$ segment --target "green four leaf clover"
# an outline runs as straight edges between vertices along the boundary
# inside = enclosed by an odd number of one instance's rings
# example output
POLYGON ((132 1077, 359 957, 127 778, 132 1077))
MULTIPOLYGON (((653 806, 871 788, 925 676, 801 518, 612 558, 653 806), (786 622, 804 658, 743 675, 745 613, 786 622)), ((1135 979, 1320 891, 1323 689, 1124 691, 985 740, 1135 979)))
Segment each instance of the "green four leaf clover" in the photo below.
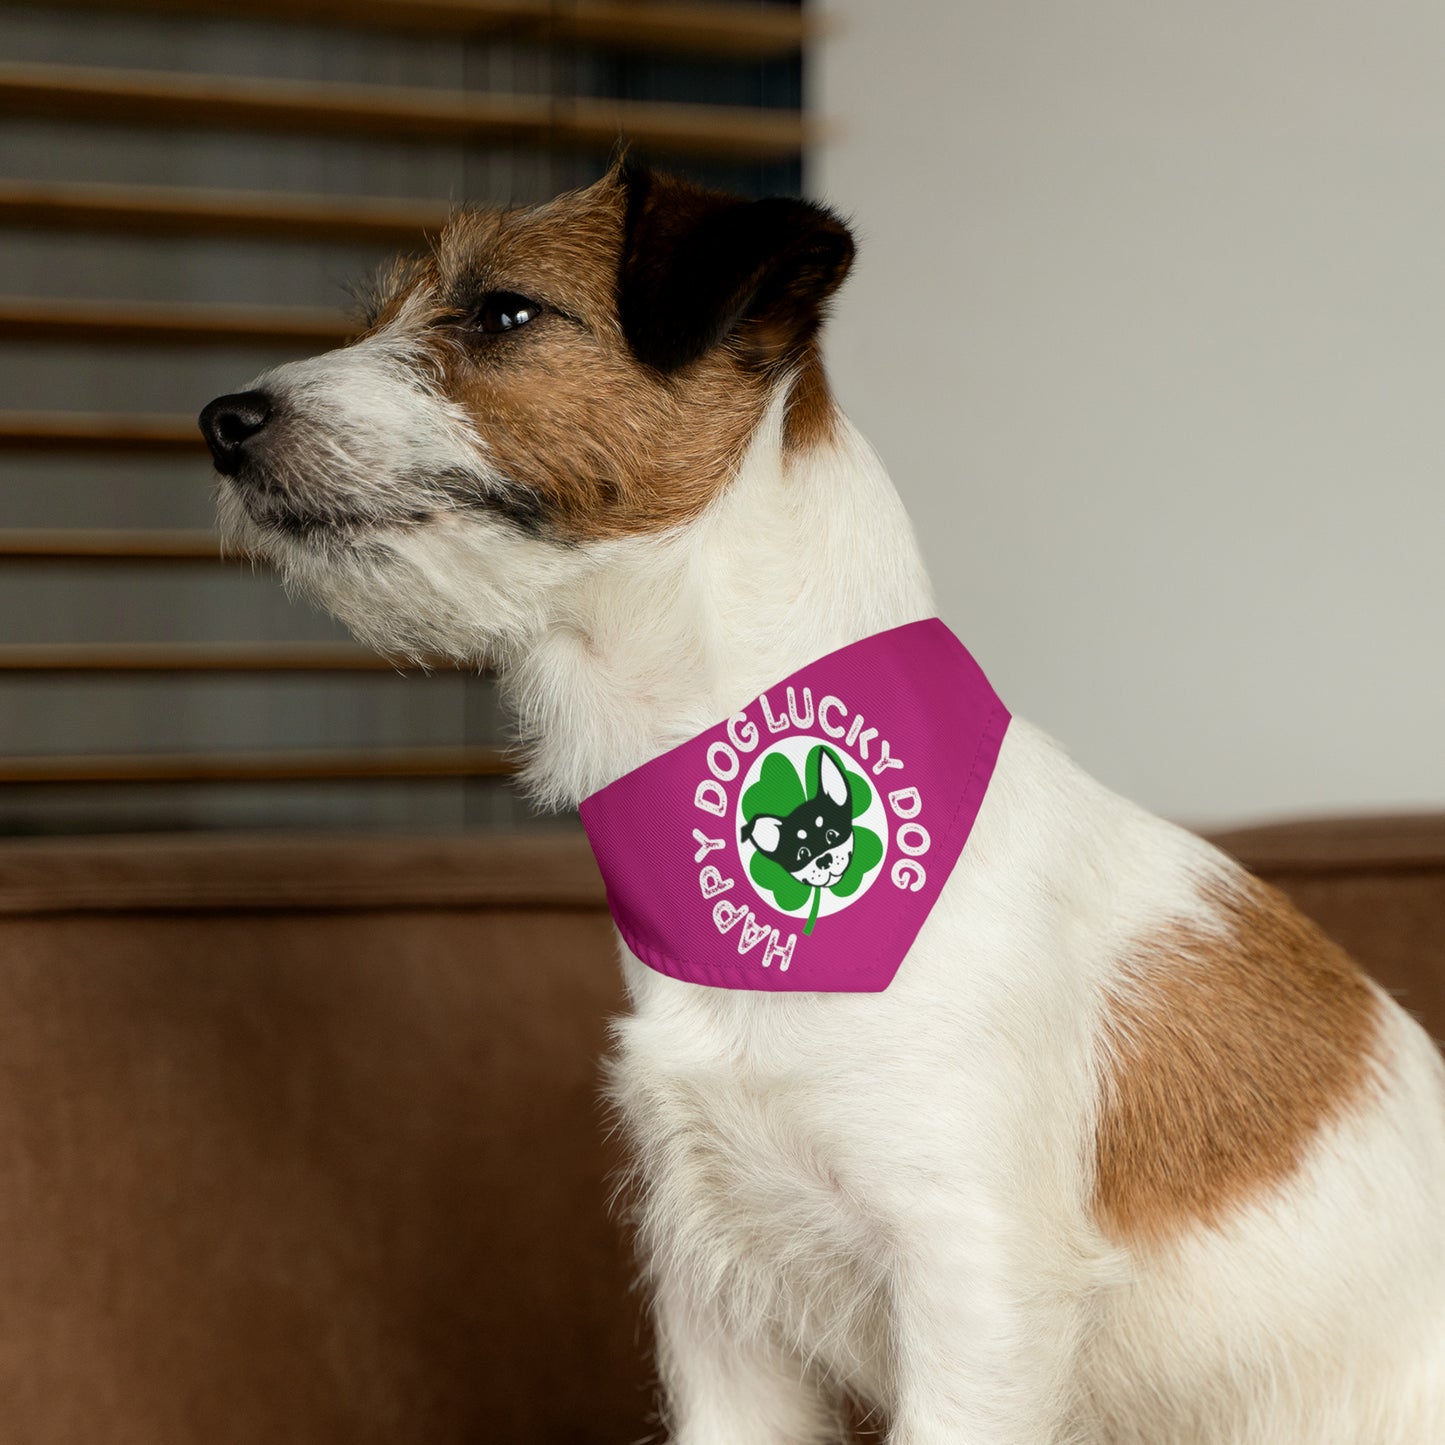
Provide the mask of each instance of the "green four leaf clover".
MULTIPOLYGON (((811 749, 805 763, 805 779, 801 779, 791 761, 779 752, 765 757, 758 780, 743 794, 742 807, 745 823, 763 815, 785 817, 820 791, 819 775, 825 746, 820 744, 811 749)), ((812 898, 812 905, 803 932, 811 935, 823 890, 794 877, 773 858, 756 850, 749 863, 749 874, 759 888, 772 894, 780 910, 794 913, 812 898)), ((846 898, 857 892, 865 876, 883 859, 883 842, 873 830, 855 824, 853 853, 846 871, 829 889, 835 896, 846 898)), ((849 783, 851 816, 858 819, 872 803, 872 790, 865 777, 849 770, 834 749, 826 750, 849 783)))

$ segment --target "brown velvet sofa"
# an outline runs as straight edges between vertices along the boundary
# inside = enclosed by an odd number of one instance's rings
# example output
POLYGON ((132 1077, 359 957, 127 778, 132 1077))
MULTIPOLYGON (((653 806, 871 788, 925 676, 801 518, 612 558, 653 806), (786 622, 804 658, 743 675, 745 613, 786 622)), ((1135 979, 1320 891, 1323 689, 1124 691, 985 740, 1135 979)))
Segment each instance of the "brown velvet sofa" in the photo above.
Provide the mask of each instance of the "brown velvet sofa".
MULTIPOLYGON (((0 1440, 25 1445, 627 1445, 656 1432, 644 1326, 624 1243, 605 1206, 616 1159, 606 1140, 597 1084, 608 1019, 622 1000, 600 885, 579 835, 497 839, 134 838, 0 843, 0 1440)), ((1445 817, 1313 822, 1235 832, 1219 840, 1290 893, 1432 1027, 1445 1035, 1445 817)))

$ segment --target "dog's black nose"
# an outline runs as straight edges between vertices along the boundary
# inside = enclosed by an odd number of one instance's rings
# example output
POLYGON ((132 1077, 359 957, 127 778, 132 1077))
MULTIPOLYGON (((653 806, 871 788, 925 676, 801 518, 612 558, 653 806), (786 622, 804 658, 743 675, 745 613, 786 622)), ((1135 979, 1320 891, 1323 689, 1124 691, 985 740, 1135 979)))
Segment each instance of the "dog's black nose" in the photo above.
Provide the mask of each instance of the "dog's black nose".
POLYGON ((218 471, 227 476, 235 475, 244 463, 246 442, 265 427, 272 414, 272 398, 264 392, 250 391, 222 396, 209 403, 200 413, 199 424, 218 471))
POLYGON ((832 863, 831 852, 818 857, 815 861, 818 866, 826 870, 831 868, 831 861, 832 863))

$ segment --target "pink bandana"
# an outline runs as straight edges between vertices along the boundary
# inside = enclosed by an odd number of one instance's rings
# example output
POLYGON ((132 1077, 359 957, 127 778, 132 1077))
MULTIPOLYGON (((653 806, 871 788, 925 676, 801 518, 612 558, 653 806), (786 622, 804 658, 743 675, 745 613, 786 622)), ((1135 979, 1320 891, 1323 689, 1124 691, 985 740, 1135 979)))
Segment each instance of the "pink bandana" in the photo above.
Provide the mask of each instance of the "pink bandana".
POLYGON ((730 718, 611 783, 582 802, 581 817, 603 875, 612 917, 630 950, 653 969, 679 979, 716 987, 765 990, 872 992, 888 987, 961 853, 988 787, 1010 716, 967 650, 936 617, 870 636, 801 668, 730 718))

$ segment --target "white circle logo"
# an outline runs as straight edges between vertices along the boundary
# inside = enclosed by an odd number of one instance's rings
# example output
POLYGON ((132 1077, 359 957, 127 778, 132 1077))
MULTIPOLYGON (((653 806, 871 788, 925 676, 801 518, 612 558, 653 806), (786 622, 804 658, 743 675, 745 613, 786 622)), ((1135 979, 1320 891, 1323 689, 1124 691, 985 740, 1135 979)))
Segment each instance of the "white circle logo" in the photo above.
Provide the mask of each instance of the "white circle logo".
POLYGON ((881 872, 887 848, 888 822, 879 790, 835 743, 816 736, 794 735, 775 743, 754 760, 739 790, 735 818, 741 856, 755 893, 775 911, 805 919, 804 934, 812 934, 817 921, 847 908, 867 892, 881 872))

